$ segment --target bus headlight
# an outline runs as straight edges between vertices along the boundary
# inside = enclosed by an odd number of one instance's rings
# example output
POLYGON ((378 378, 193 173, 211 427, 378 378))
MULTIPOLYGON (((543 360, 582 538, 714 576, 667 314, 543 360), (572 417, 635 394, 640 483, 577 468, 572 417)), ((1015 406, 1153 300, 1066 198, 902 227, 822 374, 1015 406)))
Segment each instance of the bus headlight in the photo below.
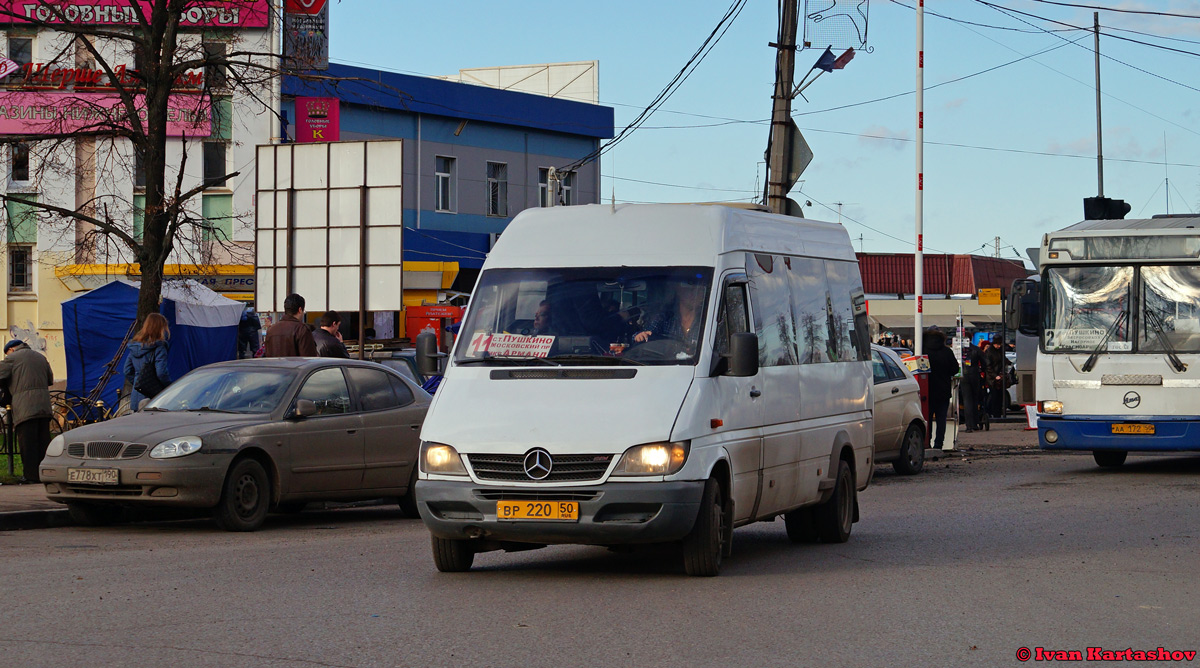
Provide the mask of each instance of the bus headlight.
POLYGON ((614 475, 669 475, 678 472, 685 462, 689 452, 689 444, 685 442, 672 442, 670 443, 652 443, 632 447, 623 454, 620 462, 614 471, 614 475))
POLYGON ((466 475, 466 470, 459 454, 453 447, 443 444, 428 442, 423 442, 421 450, 420 461, 422 470, 427 473, 458 475, 466 475))
POLYGON ((1061 401, 1054 400, 1042 401, 1040 413, 1051 414, 1062 414, 1063 410, 1063 405, 1061 401))

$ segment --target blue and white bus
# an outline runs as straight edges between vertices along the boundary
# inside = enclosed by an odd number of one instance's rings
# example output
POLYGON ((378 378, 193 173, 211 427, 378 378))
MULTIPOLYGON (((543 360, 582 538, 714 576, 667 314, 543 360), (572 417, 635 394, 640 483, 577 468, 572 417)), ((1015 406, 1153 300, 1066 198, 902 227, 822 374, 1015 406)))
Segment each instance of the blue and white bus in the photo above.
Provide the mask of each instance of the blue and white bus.
POLYGON ((1040 250, 1041 316, 1036 375, 1039 445, 1045 450, 1091 450, 1098 466, 1119 467, 1130 453, 1200 451, 1200 217, 1189 215, 1123 220, 1089 220, 1044 236, 1040 250))

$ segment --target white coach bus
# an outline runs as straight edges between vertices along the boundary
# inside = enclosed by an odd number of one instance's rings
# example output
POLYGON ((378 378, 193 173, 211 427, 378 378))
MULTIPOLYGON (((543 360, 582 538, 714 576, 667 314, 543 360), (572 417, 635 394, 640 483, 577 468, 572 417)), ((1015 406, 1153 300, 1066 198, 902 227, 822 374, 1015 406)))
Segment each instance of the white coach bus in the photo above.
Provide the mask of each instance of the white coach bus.
POLYGON ((1045 450, 1091 450, 1098 465, 1109 468, 1123 465, 1128 453, 1200 451, 1200 217, 1188 215, 1125 220, 1088 220, 1045 236, 1040 250, 1041 306, 1040 340, 1036 374, 1039 444, 1045 450))

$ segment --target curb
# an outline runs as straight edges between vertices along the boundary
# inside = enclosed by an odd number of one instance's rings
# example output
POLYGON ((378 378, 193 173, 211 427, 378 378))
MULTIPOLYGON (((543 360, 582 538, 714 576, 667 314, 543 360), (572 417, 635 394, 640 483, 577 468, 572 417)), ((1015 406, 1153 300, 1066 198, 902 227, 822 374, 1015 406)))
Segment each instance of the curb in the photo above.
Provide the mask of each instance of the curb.
POLYGON ((33 510, 23 511, 0 512, 0 531, 8 531, 62 527, 75 525, 65 508, 61 509, 33 510))

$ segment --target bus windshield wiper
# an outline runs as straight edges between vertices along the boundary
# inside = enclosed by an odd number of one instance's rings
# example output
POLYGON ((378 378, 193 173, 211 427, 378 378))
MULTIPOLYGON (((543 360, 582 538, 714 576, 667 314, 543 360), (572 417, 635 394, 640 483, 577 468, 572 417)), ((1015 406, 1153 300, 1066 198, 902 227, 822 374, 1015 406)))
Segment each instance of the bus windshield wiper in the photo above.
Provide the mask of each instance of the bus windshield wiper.
POLYGON ((1182 372, 1187 370, 1187 366, 1178 356, 1165 333, 1164 328, 1164 324, 1160 317, 1155 310, 1151 308, 1144 312, 1147 321, 1151 326, 1171 365, 1178 372, 1182 372))
POLYGON ((628 358, 596 354, 559 354, 548 358, 551 360, 560 360, 564 362, 590 362, 602 364, 621 365, 630 365, 645 366, 646 363, 628 358))
POLYGON ((1082 367, 1083 372, 1090 372, 1094 367, 1100 353, 1107 350, 1107 345, 1113 334, 1117 331, 1128 316, 1128 310, 1122 312, 1106 332, 1102 339, 1087 359, 1082 367))

